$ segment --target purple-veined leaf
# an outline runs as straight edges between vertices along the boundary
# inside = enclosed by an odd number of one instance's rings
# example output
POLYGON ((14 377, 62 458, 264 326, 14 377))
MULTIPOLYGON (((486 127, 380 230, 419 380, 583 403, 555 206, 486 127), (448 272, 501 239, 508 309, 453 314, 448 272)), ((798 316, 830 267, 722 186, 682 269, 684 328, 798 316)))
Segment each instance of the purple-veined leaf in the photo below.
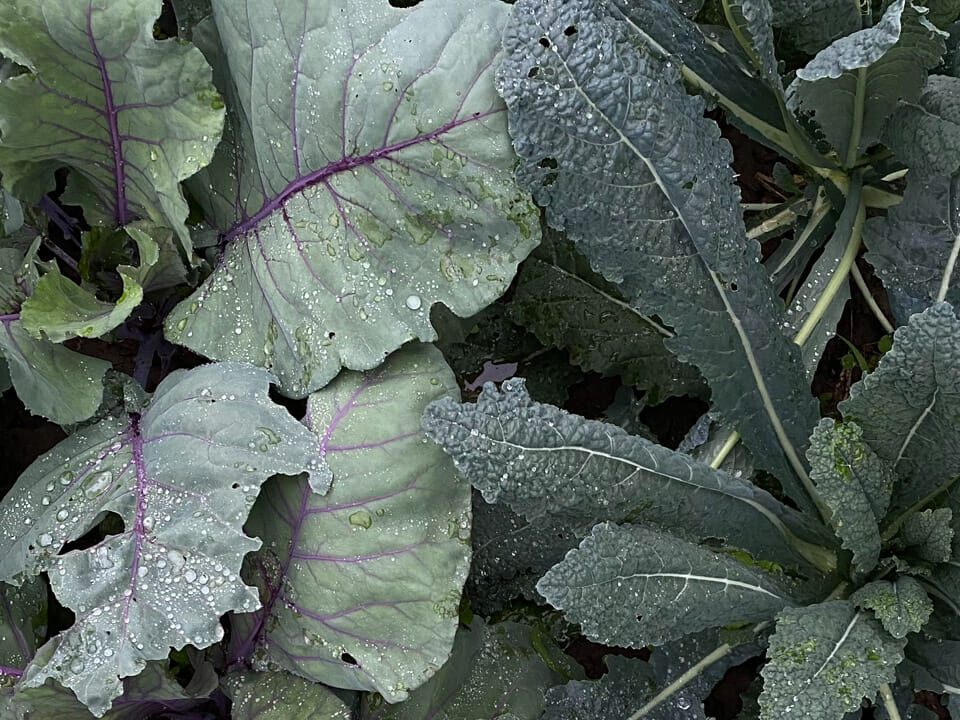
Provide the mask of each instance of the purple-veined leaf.
POLYGON ((232 720, 352 720, 353 715, 347 706, 327 687, 281 672, 253 672, 244 670, 226 677, 225 682, 231 693, 233 702, 231 713, 232 720))
POLYGON ((0 504, 0 532, 6 552, 0 561, 0 580, 18 583, 46 569, 58 601, 75 612, 76 623, 43 646, 20 680, 24 687, 40 686, 50 677, 71 689, 95 714, 102 715, 122 690, 120 679, 138 674, 149 660, 166 658, 171 647, 207 647, 223 637, 219 616, 230 610, 252 611, 258 604, 255 591, 238 578, 243 556, 261 544, 241 531, 262 483, 273 473, 310 472, 313 487, 321 492, 329 485, 329 473, 319 456, 316 438, 268 398, 269 372, 228 362, 173 373, 159 385, 149 405, 141 411, 110 416, 71 435, 29 467, 0 504), (81 537, 97 524, 105 511, 117 514, 125 529, 88 548, 58 554, 64 545, 81 537))
POLYGON ((192 254, 189 235, 184 222, 189 211, 178 184, 208 163, 222 131, 223 102, 211 82, 211 71, 199 50, 176 39, 155 42, 152 29, 161 9, 161 0, 5 0, 0 6, 0 52, 32 70, 0 84, 0 165, 5 183, 24 199, 35 200, 53 185, 53 171, 65 165, 75 171, 65 200, 83 206, 88 222, 122 226, 139 217, 176 230, 186 255, 192 254))
POLYGON ((230 656, 237 661, 250 660, 255 668, 271 662, 309 679, 340 687, 378 691, 392 703, 403 699, 442 665, 450 652, 458 618, 459 601, 470 558, 470 486, 454 472, 450 459, 419 429, 422 410, 432 399, 458 394, 455 379, 435 347, 415 344, 396 352, 380 368, 366 373, 346 372, 309 399, 307 420, 320 439, 322 451, 334 477, 330 492, 321 498, 302 480, 281 478, 266 485, 245 529, 263 539, 264 548, 246 562, 245 579, 260 586, 263 609, 234 617, 230 656))
POLYGON ((396 9, 384 3, 219 0, 212 5, 222 48, 203 46, 223 81, 229 109, 225 137, 210 166, 191 183, 191 190, 221 233, 222 254, 211 276, 167 318, 167 338, 212 358, 249 361, 275 371, 286 394, 301 397, 325 385, 343 366, 359 370, 372 368, 408 339, 432 340, 436 335, 429 321, 430 306, 440 301, 459 315, 471 315, 505 291, 519 263, 539 240, 539 219, 528 195, 513 183, 514 155, 506 128, 505 109, 495 90, 492 76, 509 7, 495 0, 428 0, 412 9, 396 9))

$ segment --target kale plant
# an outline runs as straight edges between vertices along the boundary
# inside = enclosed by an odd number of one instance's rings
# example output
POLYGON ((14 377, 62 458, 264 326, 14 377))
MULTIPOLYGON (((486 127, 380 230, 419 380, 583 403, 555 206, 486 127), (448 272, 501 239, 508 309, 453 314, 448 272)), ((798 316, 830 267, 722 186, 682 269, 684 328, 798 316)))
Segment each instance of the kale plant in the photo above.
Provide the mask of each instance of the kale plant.
POLYGON ((841 718, 872 702, 879 717, 923 717, 914 692, 960 693, 960 548, 957 480, 960 323, 953 277, 960 246, 955 186, 960 170, 955 3, 746 0, 483 0, 425 0, 411 8, 343 0, 7 0, 0 5, 0 383, 30 412, 58 425, 66 437, 9 482, 0 509, 0 717, 389 720, 548 720, 706 717, 704 699, 729 667, 762 656, 764 664, 739 713, 745 718, 841 718), (811 392, 853 286, 893 346, 824 419, 811 392), (767 185, 774 202, 743 203, 718 119, 777 156, 767 185), (607 648, 651 649, 649 659, 607 657, 607 673, 595 680, 560 647, 584 636, 607 648), (674 450, 648 410, 679 407, 691 396, 709 409, 674 450), (561 409, 602 376, 617 392, 590 419, 561 409), (863 247, 886 292, 870 291, 857 263, 863 247))

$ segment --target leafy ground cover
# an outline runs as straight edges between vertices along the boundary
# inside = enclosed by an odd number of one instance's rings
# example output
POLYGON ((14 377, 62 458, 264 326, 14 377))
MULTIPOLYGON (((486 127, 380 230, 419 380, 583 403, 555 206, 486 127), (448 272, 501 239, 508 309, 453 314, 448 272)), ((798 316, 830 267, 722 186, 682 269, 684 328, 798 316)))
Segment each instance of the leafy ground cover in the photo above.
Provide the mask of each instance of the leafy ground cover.
POLYGON ((955 267, 960 250, 957 40, 960 6, 954 3, 745 0, 425 0, 415 3, 290 0, 10 0, 0 5, 0 387, 6 481, 0 506, 0 717, 385 720, 560 720, 664 718, 944 718, 960 690, 960 474, 960 325, 955 267))

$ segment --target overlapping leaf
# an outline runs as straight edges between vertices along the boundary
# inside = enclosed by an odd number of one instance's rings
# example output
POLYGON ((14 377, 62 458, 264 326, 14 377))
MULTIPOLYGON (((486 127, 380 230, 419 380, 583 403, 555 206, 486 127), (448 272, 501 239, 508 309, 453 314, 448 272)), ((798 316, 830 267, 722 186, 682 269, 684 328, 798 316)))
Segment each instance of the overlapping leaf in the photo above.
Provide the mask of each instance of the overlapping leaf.
POLYGON ((852 565, 855 573, 862 575, 873 569, 879 560, 881 548, 880 523, 885 516, 896 479, 894 472, 885 460, 881 460, 871 447, 864 442, 862 430, 855 423, 837 424, 831 419, 825 417, 814 430, 807 455, 811 466, 811 475, 823 500, 832 512, 835 531, 842 540, 844 547, 853 553, 852 565))
POLYGON ((758 460, 782 481, 787 494, 805 509, 812 505, 804 489, 806 471, 800 457, 815 416, 796 348, 779 330, 785 320, 758 257, 758 246, 746 238, 731 169, 731 153, 714 123, 703 117, 703 101, 685 94, 678 67, 634 43, 631 27, 608 2, 545 2, 518 2, 504 41, 508 55, 499 71, 499 85, 509 107, 515 146, 522 160, 519 177, 545 207, 550 225, 566 230, 597 271, 620 286, 621 293, 639 310, 657 314, 677 332, 666 344, 684 361, 698 366, 712 388, 714 408, 728 424, 738 429, 758 460))
POLYGON ((237 720, 352 720, 353 715, 348 707, 328 687, 282 672, 261 672, 241 671, 228 677, 225 682, 232 695, 231 718, 237 720))
POLYGON ((793 565, 799 561, 797 537, 813 539, 797 515, 755 486, 645 439, 629 435, 616 426, 571 415, 555 407, 530 400, 520 379, 505 381, 499 389, 488 383, 475 404, 459 404, 447 398, 428 407, 423 420, 425 430, 453 456, 459 468, 490 502, 503 502, 531 521, 540 518, 561 521, 573 531, 585 532, 595 523, 605 519, 642 521, 704 537, 724 538, 728 544, 749 550, 757 556, 793 565))
POLYGON ((546 689, 564 678, 563 672, 576 672, 575 664, 547 637, 538 630, 516 622, 489 624, 475 616, 468 629, 461 627, 457 633, 450 659, 436 674, 401 704, 387 706, 378 695, 366 695, 360 720, 482 720, 511 717, 517 720, 540 720, 545 706, 543 694, 546 689))
POLYGON ((649 392, 650 397, 660 399, 673 395, 700 394, 705 390, 702 379, 696 369, 680 361, 664 347, 663 339, 673 335, 653 319, 644 316, 619 297, 616 287, 591 270, 587 261, 559 233, 547 230, 541 245, 523 265, 507 311, 510 318, 532 331, 544 344, 567 349, 573 363, 585 369, 607 375, 620 375, 624 382, 649 392))
POLYGON ((869 612, 858 611, 849 601, 835 600, 807 607, 787 608, 778 616, 776 633, 771 637, 768 652, 769 661, 763 669, 764 689, 760 699, 763 720, 778 720, 782 718, 841 718, 845 712, 859 710, 863 696, 873 697, 881 684, 893 682, 896 665, 903 659, 903 648, 907 640, 892 638, 869 612))
POLYGON ((579 623, 586 636, 600 643, 628 647, 640 647, 659 644, 699 630, 740 622, 755 622, 769 618, 793 602, 788 592, 779 586, 772 576, 679 538, 638 525, 619 526, 607 523, 597 525, 589 536, 541 579, 536 588, 550 604, 562 610, 570 621, 579 623))
POLYGON ((960 112, 960 78, 943 75, 933 75, 927 79, 926 85, 915 103, 901 103, 883 134, 884 143, 905 163, 911 168, 911 173, 926 176, 951 176, 960 169, 960 122, 957 117, 960 112))
POLYGON ((223 637, 218 617, 229 610, 254 610, 257 595, 238 578, 242 557, 260 544, 243 533, 242 526, 263 482, 272 474, 308 471, 317 490, 322 492, 330 482, 319 458, 316 438, 267 397, 270 374, 249 366, 219 364, 173 373, 160 384, 146 411, 112 416, 75 433, 32 464, 3 499, 0 529, 7 552, 0 561, 0 580, 20 582, 46 569, 58 600, 77 614, 76 623, 43 646, 20 680, 25 687, 40 686, 50 677, 71 688, 95 714, 103 714, 122 691, 120 679, 140 672, 148 660, 166 658, 171 646, 208 646, 223 637), (63 546, 87 533, 106 511, 119 515, 125 529, 90 548, 59 554, 63 546))
POLYGON ((53 171, 65 165, 75 171, 70 200, 83 206, 89 223, 100 219, 122 226, 139 217, 177 230, 185 254, 193 252, 184 222, 189 211, 178 184, 208 162, 219 139, 223 121, 223 103, 212 84, 210 69, 198 49, 175 40, 156 42, 152 30, 161 9, 161 0, 9 0, 0 7, 0 51, 32 70, 0 84, 0 167, 5 185, 25 199, 35 200, 53 184, 53 171))
POLYGON ((885 217, 872 218, 865 224, 864 241, 870 251, 865 256, 883 280, 893 300, 897 300, 900 319, 904 321, 911 315, 922 311, 938 300, 945 300, 957 307, 960 302, 960 289, 957 282, 957 258, 960 253, 960 175, 933 177, 921 174, 909 177, 901 204, 889 209, 885 217))
POLYGON ((308 422, 320 439, 320 450, 334 475, 333 487, 325 497, 317 496, 303 479, 279 479, 267 486, 247 525, 248 531, 263 538, 266 546, 247 567, 246 577, 260 587, 263 608, 255 613, 236 616, 230 652, 234 658, 273 662, 302 676, 334 686, 378 691, 392 703, 400 700, 438 669, 449 654, 457 624, 461 589, 470 563, 470 486, 456 478, 451 462, 421 432, 418 421, 425 405, 433 399, 457 393, 456 383, 438 351, 430 345, 413 345, 399 351, 378 369, 365 374, 348 371, 308 400, 308 422))
POLYGON ((901 478, 894 491, 889 516, 894 517, 930 494, 949 486, 956 478, 956 467, 960 466, 960 439, 957 434, 960 423, 960 353, 956 350, 960 337, 960 323, 949 303, 938 303, 911 318, 908 324, 897 329, 892 349, 882 358, 877 369, 851 388, 850 398, 839 405, 846 418, 857 423, 863 429, 863 439, 901 478))
POLYGON ((429 0, 410 10, 340 1, 320 4, 297 0, 213 2, 223 53, 208 48, 227 84, 231 131, 211 165, 191 187, 211 220, 220 229, 225 249, 211 277, 167 318, 167 337, 209 357, 250 361, 276 371, 285 394, 303 396, 327 383, 343 366, 363 370, 377 366, 387 354, 411 338, 434 339, 428 310, 439 301, 460 315, 471 315, 505 291, 520 260, 535 246, 540 232, 535 208, 512 181, 513 154, 506 131, 506 114, 493 86, 492 69, 509 8, 498 1, 429 0))
POLYGON ((869 583, 850 596, 850 601, 859 607, 872 609, 885 630, 895 638, 904 638, 908 633, 919 632, 929 618, 934 609, 932 602, 920 583, 912 577, 904 575, 897 578, 895 582, 883 580, 869 583))
POLYGON ((32 292, 37 282, 37 273, 32 259, 36 250, 36 244, 25 259, 23 253, 13 248, 0 248, 0 348, 13 385, 22 402, 32 412, 62 424, 79 422, 88 418, 96 411, 103 393, 102 379, 110 364, 102 360, 85 356, 63 347, 35 337, 26 331, 21 320, 20 310, 26 297, 32 292))
POLYGON ((905 8, 906 0, 898 0, 888 6, 881 20, 875 25, 839 39, 823 50, 805 67, 798 71, 793 87, 803 109, 814 114, 816 121, 844 163, 851 164, 863 150, 879 141, 887 119, 895 110, 898 102, 913 102, 920 95, 928 70, 937 65, 944 51, 942 34, 923 20, 922 15, 911 5, 905 8))

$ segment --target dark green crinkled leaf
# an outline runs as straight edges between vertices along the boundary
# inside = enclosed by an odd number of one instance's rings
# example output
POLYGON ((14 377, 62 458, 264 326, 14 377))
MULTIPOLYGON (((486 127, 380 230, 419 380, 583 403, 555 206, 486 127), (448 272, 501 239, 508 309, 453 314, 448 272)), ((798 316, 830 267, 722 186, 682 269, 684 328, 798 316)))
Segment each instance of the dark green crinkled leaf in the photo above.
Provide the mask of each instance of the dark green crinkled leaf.
POLYGON ((231 720, 352 720, 353 715, 349 708, 328 687, 281 671, 259 672, 242 670, 225 678, 224 683, 232 699, 231 720))
POLYGON ((929 618, 935 607, 923 587, 917 580, 909 576, 899 576, 894 583, 884 580, 871 582, 857 590, 850 597, 851 602, 861 608, 871 609, 886 631, 896 638, 902 638, 911 633, 919 632, 929 618))
POLYGON ((806 473, 801 457, 806 445, 806 429, 814 424, 815 412, 799 360, 799 349, 780 331, 785 318, 758 257, 759 246, 746 238, 730 163, 733 155, 714 122, 703 117, 704 100, 686 94, 677 64, 655 56, 632 36, 632 28, 606 0, 530 0, 517 3, 504 40, 507 55, 498 72, 498 85, 509 106, 513 142, 521 159, 519 179, 545 208, 549 225, 566 230, 597 272, 616 284, 631 306, 659 316, 677 332, 666 344, 685 362, 697 365, 711 386, 714 410, 741 434, 759 462, 780 479, 788 495, 806 510, 812 506, 804 488, 806 473))
POLYGON ((902 161, 910 168, 911 176, 918 174, 924 177, 954 175, 960 168, 960 78, 941 75, 933 75, 928 78, 923 91, 914 103, 901 103, 893 115, 883 134, 883 142, 902 161))
POLYGON ((883 356, 876 370, 852 386, 849 399, 840 403, 839 408, 846 418, 857 423, 863 429, 863 438, 874 451, 893 468, 901 479, 894 491, 889 515, 893 518, 931 493, 949 486, 957 478, 956 469, 960 464, 960 353, 957 349, 960 324, 950 304, 938 303, 922 313, 911 317, 908 324, 897 329, 892 349, 883 356))
POLYGON ((943 38, 922 21, 922 15, 911 5, 905 8, 906 0, 898 0, 887 7, 882 19, 875 25, 837 40, 796 73, 798 78, 792 86, 803 110, 813 113, 816 121, 843 162, 847 163, 871 145, 879 142, 886 121, 900 102, 913 102, 920 94, 928 71, 939 63, 945 48, 943 38))
POLYGON ((879 522, 885 517, 896 478, 887 461, 881 459, 863 439, 863 432, 854 422, 836 424, 831 418, 824 418, 813 431, 807 457, 811 467, 811 475, 825 504, 832 510, 836 534, 841 538, 844 547, 853 553, 852 565, 856 573, 862 575, 873 569, 879 560, 881 545, 879 522))
MULTIPOLYGON (((609 655, 605 660, 608 670, 599 680, 575 680, 548 690, 545 697, 546 708, 541 720, 596 720, 600 718, 627 718, 644 704, 658 689, 652 666, 645 661, 609 655)), ((699 715, 684 715, 685 720, 692 720, 699 715)))
POLYGON ((837 600, 810 606, 784 609, 778 617, 775 634, 770 638, 767 655, 769 662, 763 667, 764 689, 760 699, 763 720, 785 720, 796 718, 824 720, 839 719, 844 713, 859 710, 863 696, 873 697, 881 684, 893 682, 897 664, 902 660, 906 640, 892 638, 869 612, 858 611, 849 601, 837 600))
POLYGON ((43 641, 42 633, 45 629, 46 597, 46 587, 40 579, 32 579, 17 587, 4 583, 0 583, 0 666, 23 670, 35 654, 38 643, 43 641))
POLYGON ((772 576, 679 538, 638 525, 619 526, 604 522, 597 525, 589 536, 541 579, 536 588, 550 604, 562 610, 569 621, 579 623, 587 637, 604 644, 631 647, 659 644, 695 631, 737 622, 755 622, 769 618, 793 602, 788 592, 780 588, 772 576))
POLYGON ((360 720, 489 720, 511 717, 517 720, 540 720, 545 706, 544 691, 562 679, 579 670, 551 639, 536 628, 510 621, 487 625, 480 616, 475 616, 469 628, 459 627, 451 656, 440 670, 425 684, 411 693, 409 699, 399 704, 387 705, 378 694, 365 695, 360 720))
POLYGON ((586 259, 557 232, 547 230, 540 246, 522 265, 507 313, 508 317, 531 331, 546 345, 569 350, 571 362, 586 370, 608 375, 619 375, 625 383, 647 391, 650 396, 659 400, 673 395, 704 394, 706 389, 697 369, 679 361, 664 346, 663 339, 673 334, 654 320, 641 314, 621 298, 616 287, 591 270, 586 259))
POLYGON ((260 588, 262 609, 234 618, 229 654, 233 660, 252 661, 259 670, 272 663, 309 679, 337 687, 377 691, 395 703, 437 671, 449 653, 457 625, 460 596, 470 559, 470 487, 456 474, 450 461, 420 430, 420 415, 431 400, 458 394, 455 381, 438 350, 427 344, 408 344, 378 368, 367 373, 343 372, 328 386, 309 397, 305 421, 319 439, 319 452, 334 475, 330 491, 321 497, 301 478, 279 478, 266 485, 245 527, 264 541, 265 548, 248 560, 243 576, 260 588))
POLYGON ((561 560, 566 552, 578 544, 585 532, 573 532, 564 521, 546 518, 530 521, 516 514, 504 503, 486 503, 479 494, 475 492, 473 501, 471 566, 465 590, 474 611, 488 615, 502 608, 505 603, 517 597, 535 601, 540 600, 534 585, 547 570, 561 560))
MULTIPOLYGON (((102 378, 110 366, 108 362, 82 355, 66 348, 34 337, 24 329, 19 312, 27 293, 32 291, 37 282, 37 274, 32 260, 25 262, 23 253, 13 248, 0 248, 0 350, 6 362, 12 384, 27 409, 61 424, 76 423, 92 416, 100 404, 103 392, 102 378)), ((32 259, 34 250, 27 255, 32 259)))
POLYGON ((953 530, 951 526, 952 511, 949 507, 921 511, 909 516, 904 523, 898 538, 909 550, 927 562, 939 563, 949 561, 952 557, 953 530))
POLYGON ((520 378, 503 382, 500 390, 488 383, 475 404, 460 404, 447 398, 429 406, 422 421, 427 433, 452 456, 460 469, 489 502, 504 502, 529 520, 548 518, 561 521, 573 531, 583 532, 603 519, 642 521, 704 537, 725 538, 728 544, 749 550, 757 556, 792 565, 800 560, 791 543, 792 534, 806 535, 798 515, 752 484, 637 436, 630 436, 617 426, 585 419, 530 399, 520 378))
POLYGON ((471 315, 505 292, 519 263, 540 240, 537 209, 513 181, 514 156, 506 129, 506 113, 492 80, 509 7, 496 0, 427 0, 413 8, 396 8, 384 3, 214 0, 213 9, 223 51, 205 46, 225 84, 229 129, 211 164, 189 187, 220 234, 223 250, 210 277, 167 317, 166 337, 211 358, 247 361, 274 370, 286 395, 302 397, 328 383, 344 366, 361 371, 374 367, 409 339, 433 340, 429 308, 440 301, 459 315, 471 315))
POLYGON ((5 184, 24 198, 35 200, 52 185, 52 171, 65 165, 76 172, 71 202, 83 204, 88 223, 104 217, 120 227, 139 217, 175 229, 188 256, 193 251, 184 221, 189 211, 178 184, 208 163, 219 140, 223 122, 223 104, 211 81, 211 71, 200 51, 188 44, 174 41, 156 42, 151 32, 161 9, 161 0, 5 0, 0 6, 0 51, 33 71, 0 84, 0 166, 5 184))
POLYGON ((76 622, 42 647, 22 677, 23 686, 41 686, 50 677, 71 688, 93 712, 102 714, 122 691, 121 678, 138 674, 149 660, 166 659, 171 646, 207 647, 224 637, 218 618, 229 610, 250 611, 258 607, 256 592, 239 579, 242 557, 261 543, 243 533, 243 525, 263 482, 274 473, 309 472, 318 493, 329 487, 329 471, 320 458, 317 438, 267 397, 272 376, 262 369, 225 362, 172 373, 161 382, 144 412, 113 415, 74 433, 36 461, 25 471, 0 504, 0 533, 7 551, 0 560, 0 580, 19 582, 45 570, 58 600, 77 615, 76 622), (124 528, 92 547, 60 553, 64 545, 83 536, 97 524, 105 511, 117 514, 124 528))
POLYGON ((729 0, 729 5, 737 24, 737 28, 750 48, 751 60, 764 79, 781 94, 782 89, 775 49, 772 24, 774 16, 770 0, 729 0))
POLYGON ((785 31, 785 35, 802 50, 809 54, 814 54, 826 47, 832 42, 861 28, 861 19, 858 2, 851 0, 806 0, 799 2, 792 0, 770 0, 774 26, 785 31))
POLYGON ((883 280, 885 286, 898 303, 899 316, 904 322, 914 313, 922 312, 940 297, 956 306, 960 306, 960 288, 956 281, 956 256, 960 249, 960 175, 936 177, 914 175, 911 170, 901 204, 889 209, 886 216, 868 219, 864 229, 864 242, 869 250, 865 256, 883 280))

